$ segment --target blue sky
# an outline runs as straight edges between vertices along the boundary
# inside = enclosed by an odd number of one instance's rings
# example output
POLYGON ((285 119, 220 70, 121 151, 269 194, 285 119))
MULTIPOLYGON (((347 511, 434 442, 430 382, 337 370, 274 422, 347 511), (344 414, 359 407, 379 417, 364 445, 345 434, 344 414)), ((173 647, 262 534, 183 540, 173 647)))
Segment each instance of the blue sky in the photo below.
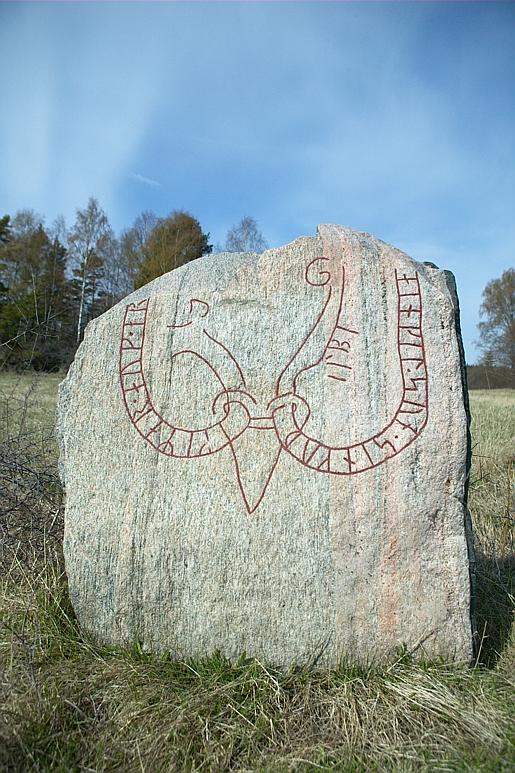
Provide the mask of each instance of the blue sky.
POLYGON ((223 244, 227 229, 247 213, 255 217, 271 247, 314 232, 319 222, 334 222, 370 232, 422 260, 430 260, 453 271, 457 278, 467 359, 474 363, 478 353, 473 345, 484 284, 515 263, 515 3, 274 3, 0 3, 0 67, 3 74, 0 119, 0 214, 28 207, 44 214, 48 224, 62 212, 69 225, 91 194, 98 198, 118 233, 146 208, 162 215, 184 208, 198 218, 213 242, 223 244))

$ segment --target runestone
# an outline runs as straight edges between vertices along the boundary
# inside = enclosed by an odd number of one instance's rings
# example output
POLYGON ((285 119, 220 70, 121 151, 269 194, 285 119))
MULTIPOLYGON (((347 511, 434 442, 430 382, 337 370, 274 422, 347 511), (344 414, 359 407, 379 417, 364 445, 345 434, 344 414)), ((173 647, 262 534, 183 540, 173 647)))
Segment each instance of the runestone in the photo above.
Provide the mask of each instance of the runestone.
POLYGON ((71 597, 81 624, 103 642, 121 644, 139 641, 145 648, 185 657, 205 655, 217 650, 232 658, 244 653, 277 664, 337 664, 342 658, 364 661, 388 657, 403 645, 417 657, 443 656, 466 661, 472 658, 471 583, 472 541, 466 501, 469 460, 469 423, 457 296, 452 275, 431 264, 418 263, 399 250, 367 234, 325 224, 311 237, 259 254, 225 253, 203 257, 154 280, 90 323, 60 393, 58 415, 61 474, 66 487, 65 557, 71 597))

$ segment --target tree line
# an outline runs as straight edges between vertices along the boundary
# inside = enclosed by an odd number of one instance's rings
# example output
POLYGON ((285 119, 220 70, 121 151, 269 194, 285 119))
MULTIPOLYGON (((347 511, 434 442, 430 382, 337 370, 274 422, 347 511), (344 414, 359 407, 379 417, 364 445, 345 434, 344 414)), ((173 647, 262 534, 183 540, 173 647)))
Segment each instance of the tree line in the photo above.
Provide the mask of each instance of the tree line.
MULTIPOLYGON (((30 367, 39 370, 56 370, 67 367, 72 360, 88 322, 106 311, 126 295, 160 275, 211 252, 213 247, 197 219, 185 211, 174 211, 164 218, 148 211, 142 212, 130 227, 117 238, 106 214, 95 198, 90 198, 85 208, 77 210, 74 224, 67 229, 61 216, 47 229, 43 218, 30 209, 0 217, 0 365, 16 369, 30 367)), ((228 232, 224 249, 228 251, 262 251, 267 245, 253 218, 246 216, 228 232)))
MULTIPOLYGON (((22 210, 11 216, 0 217, 0 366, 54 370, 67 367, 72 360, 87 323, 107 310, 129 293, 157 277, 192 260, 212 252, 213 247, 197 219, 185 211, 174 211, 164 218, 149 211, 141 212, 131 226, 116 236, 107 216, 95 198, 90 198, 85 209, 77 209, 74 224, 67 229, 61 216, 47 229, 42 218, 31 210, 22 210)), ((489 282, 484 289, 480 315, 478 346, 482 354, 479 363, 468 367, 469 386, 476 388, 514 387, 515 373, 515 324, 514 319, 515 271, 511 267, 500 277, 489 282)), ((246 216, 228 231, 225 245, 216 245, 216 252, 261 252, 268 246, 253 217, 246 216)))

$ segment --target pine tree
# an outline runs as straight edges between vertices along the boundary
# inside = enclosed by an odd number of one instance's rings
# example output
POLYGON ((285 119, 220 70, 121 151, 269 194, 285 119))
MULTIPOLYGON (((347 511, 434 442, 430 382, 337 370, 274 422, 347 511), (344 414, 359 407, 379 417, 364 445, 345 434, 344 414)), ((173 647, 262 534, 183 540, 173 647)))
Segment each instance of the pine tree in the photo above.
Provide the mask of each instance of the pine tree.
POLYGON ((29 211, 23 211, 15 216, 9 237, 0 248, 0 342, 2 346, 2 361, 16 367, 31 365, 36 368, 56 368, 63 364, 62 351, 63 336, 66 329, 68 290, 69 285, 65 275, 66 263, 66 249, 57 239, 51 240, 44 228, 42 221, 29 211))

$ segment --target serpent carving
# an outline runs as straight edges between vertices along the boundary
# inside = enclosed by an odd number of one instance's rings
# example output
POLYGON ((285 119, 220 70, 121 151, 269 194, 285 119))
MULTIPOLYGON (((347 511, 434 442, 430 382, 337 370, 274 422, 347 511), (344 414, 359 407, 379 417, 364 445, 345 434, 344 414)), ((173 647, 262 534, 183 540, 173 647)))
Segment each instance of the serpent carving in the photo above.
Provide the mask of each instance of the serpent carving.
POLYGON ((402 378, 402 390, 397 407, 389 422, 377 433, 344 446, 331 446, 310 435, 306 430, 311 408, 298 391, 299 376, 324 363, 328 379, 345 382, 351 369, 346 360, 357 331, 345 325, 342 315, 345 286, 345 268, 341 260, 331 272, 331 259, 319 256, 306 267, 304 278, 308 285, 327 288, 323 305, 314 325, 280 372, 265 416, 259 408, 258 402, 248 389, 243 370, 224 343, 214 338, 208 329, 210 306, 205 300, 190 299, 187 321, 169 327, 174 330, 174 357, 185 354, 196 357, 209 368, 220 387, 211 407, 212 421, 199 429, 176 426, 161 415, 154 405, 144 374, 143 356, 150 303, 150 298, 125 306, 119 354, 119 378, 126 410, 132 424, 147 444, 165 456, 186 459, 205 457, 228 448, 233 455, 237 479, 247 511, 253 512, 261 503, 282 451, 312 471, 334 475, 354 475, 379 466, 406 449, 423 431, 428 419, 428 381, 423 335, 423 313, 419 274, 408 275, 394 270, 397 298, 397 356, 402 378), (236 441, 246 432, 255 430, 273 432, 277 440, 277 454, 273 455, 258 495, 250 502, 240 471, 236 441), (201 339, 200 354, 192 344, 192 326, 201 339), (328 338, 327 320, 335 320, 328 338))

